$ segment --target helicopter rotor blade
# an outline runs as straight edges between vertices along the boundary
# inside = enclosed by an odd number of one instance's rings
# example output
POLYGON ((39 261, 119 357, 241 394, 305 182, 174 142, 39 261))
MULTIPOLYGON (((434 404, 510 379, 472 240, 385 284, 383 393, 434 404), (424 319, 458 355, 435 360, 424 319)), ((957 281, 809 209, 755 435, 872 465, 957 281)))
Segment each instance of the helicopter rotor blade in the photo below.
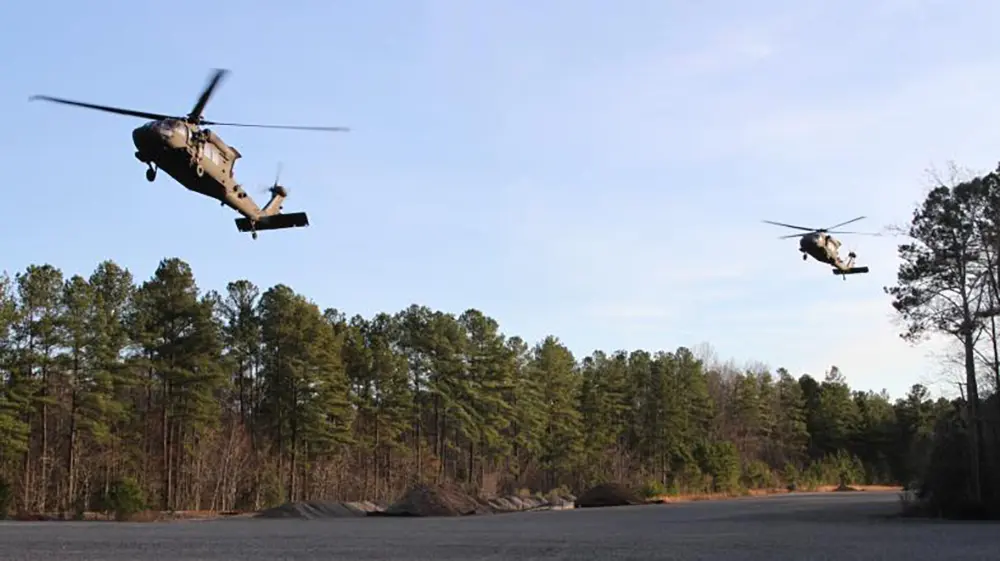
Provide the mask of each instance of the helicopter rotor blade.
POLYGON ((348 132, 351 128, 345 127, 306 126, 288 125, 278 125, 252 124, 225 122, 208 121, 200 121, 204 125, 223 126, 246 127, 260 128, 279 129, 304 130, 340 132, 348 132))
POLYGON ((215 69, 204 89, 188 116, 188 121, 196 123, 200 123, 204 109, 221 80, 230 72, 225 69, 215 69))
POLYGON ((857 221, 866 218, 865 216, 860 216, 851 220, 832 226, 823 229, 823 231, 829 231, 857 221))
POLYGON ((271 192, 279 186, 280 177, 283 167, 283 162, 279 161, 276 166, 276 173, 274 181, 271 185, 260 188, 259 193, 263 194, 266 193, 271 192))
POLYGON ((828 231, 825 233, 834 234, 838 234, 861 235, 876 236, 880 236, 883 234, 877 233, 862 232, 846 231, 828 231))
POLYGON ((763 220, 763 222, 771 224, 800 230, 811 232, 819 230, 814 228, 810 228, 772 221, 767 220, 763 220))
POLYGON ((782 239, 797 238, 802 237, 805 235, 803 234, 791 234, 787 235, 781 236, 777 239, 782 239))
POLYGON ((283 167, 283 162, 278 161, 276 168, 276 174, 275 179, 273 185, 274 187, 278 186, 279 182, 279 180, 283 167))
POLYGON ((29 101, 42 100, 63 104, 98 110, 111 113, 142 118, 153 120, 160 120, 174 118, 168 115, 139 111, 116 107, 76 101, 60 98, 43 95, 34 95, 29 97, 29 101))

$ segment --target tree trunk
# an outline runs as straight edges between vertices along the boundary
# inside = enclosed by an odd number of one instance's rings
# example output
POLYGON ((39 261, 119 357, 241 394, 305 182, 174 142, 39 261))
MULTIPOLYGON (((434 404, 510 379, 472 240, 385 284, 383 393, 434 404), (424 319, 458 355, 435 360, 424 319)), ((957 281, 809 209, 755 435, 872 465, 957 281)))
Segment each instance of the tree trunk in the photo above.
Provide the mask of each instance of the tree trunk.
MULTIPOLYGON (((47 403, 43 402, 41 408, 41 449, 39 477, 40 482, 39 489, 39 507, 42 512, 47 511, 47 493, 49 485, 49 464, 48 433, 48 407, 47 403)), ((49 395, 49 377, 48 368, 43 365, 43 384, 41 393, 43 399, 47 399, 49 395)))
POLYGON ((379 452, 381 446, 379 424, 380 426, 378 414, 376 414, 374 426, 374 441, 372 452, 372 460, 374 467, 374 487, 372 497, 373 500, 379 500, 380 494, 380 480, 381 474, 379 452))
POLYGON ((171 484, 170 439, 170 426, 168 414, 169 384, 165 376, 162 384, 163 394, 161 408, 161 444, 162 458, 161 463, 162 491, 161 501, 163 510, 170 510, 171 484))
POLYGON ((71 405, 69 415, 69 424, 68 447, 66 464, 67 478, 67 489, 66 494, 65 509, 72 509, 75 502, 75 493, 76 495, 75 483, 77 424, 77 393, 74 391, 71 398, 71 405))
POLYGON ((468 472, 467 475, 467 483, 472 484, 474 480, 474 442, 469 438, 468 450, 467 467, 468 472))
MULTIPOLYGON (((31 511, 31 502, 33 497, 31 492, 33 483, 32 478, 32 465, 31 442, 29 437, 26 451, 24 452, 22 464, 22 486, 21 509, 24 511, 31 511)), ((30 413, 24 416, 29 427, 31 426, 32 418, 30 413)))
POLYGON ((982 429, 978 413, 979 403, 975 364, 975 345, 972 330, 967 328, 963 334, 963 339, 965 354, 965 360, 967 395, 967 407, 969 423, 970 455, 970 478, 972 497, 976 502, 982 501, 981 468, 981 457, 982 429))

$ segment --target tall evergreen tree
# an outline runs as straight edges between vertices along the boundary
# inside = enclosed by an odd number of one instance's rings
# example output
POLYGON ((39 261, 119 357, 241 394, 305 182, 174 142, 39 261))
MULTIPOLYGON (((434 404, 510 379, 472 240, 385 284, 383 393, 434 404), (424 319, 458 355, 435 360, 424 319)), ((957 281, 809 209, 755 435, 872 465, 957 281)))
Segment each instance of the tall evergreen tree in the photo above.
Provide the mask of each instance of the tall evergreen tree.
POLYGON ((734 492, 739 487, 769 487, 780 481, 809 487, 849 479, 857 482, 906 481, 923 476, 935 464, 933 428, 954 406, 921 390, 890 404, 886 395, 851 390, 836 369, 822 381, 760 366, 742 369, 679 346, 672 351, 596 351, 581 361, 554 335, 532 344, 503 332, 497 322, 476 308, 456 315, 416 304, 398 312, 349 317, 336 308, 322 308, 284 284, 260 288, 244 278, 202 293, 188 264, 178 258, 163 259, 150 278, 136 286, 131 272, 108 260, 99 264, 87 278, 43 264, 0 279, 0 485, 14 491, 15 511, 77 511, 104 508, 115 494, 136 485, 154 509, 250 509, 286 501, 324 498, 392 500, 415 481, 454 481, 484 493, 581 489, 605 480, 641 486, 644 492, 734 492))

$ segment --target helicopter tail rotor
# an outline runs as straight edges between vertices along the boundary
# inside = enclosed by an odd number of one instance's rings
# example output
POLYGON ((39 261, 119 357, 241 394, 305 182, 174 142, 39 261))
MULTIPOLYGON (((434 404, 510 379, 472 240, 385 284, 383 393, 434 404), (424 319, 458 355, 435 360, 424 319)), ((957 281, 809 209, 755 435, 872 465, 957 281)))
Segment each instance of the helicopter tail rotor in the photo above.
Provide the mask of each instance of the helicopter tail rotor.
POLYGON ((274 181, 270 186, 264 187, 259 190, 260 194, 267 193, 271 193, 272 195, 278 192, 282 193, 282 196, 287 196, 287 189, 279 183, 281 173, 283 166, 282 162, 278 162, 276 169, 276 173, 274 181))
POLYGON ((277 170, 273 184, 263 191, 270 193, 271 198, 261 211, 265 215, 272 215, 278 213, 281 209, 281 204, 288 195, 288 189, 278 183, 281 175, 283 165, 280 161, 277 166, 277 170))
POLYGON ((280 188, 279 182, 281 173, 283 169, 283 163, 279 161, 276 165, 276 170, 275 179, 271 188, 272 190, 280 188))

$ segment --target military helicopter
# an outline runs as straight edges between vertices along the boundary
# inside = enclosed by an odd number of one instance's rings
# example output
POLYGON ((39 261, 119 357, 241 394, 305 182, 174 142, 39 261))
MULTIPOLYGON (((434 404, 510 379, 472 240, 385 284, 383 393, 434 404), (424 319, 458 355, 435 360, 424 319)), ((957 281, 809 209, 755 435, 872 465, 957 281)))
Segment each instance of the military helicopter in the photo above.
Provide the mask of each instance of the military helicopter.
POLYGON ((762 222, 805 231, 805 234, 792 234, 780 237, 780 239, 799 237, 799 250, 802 254, 802 259, 807 260, 810 256, 820 262, 833 266, 833 273, 841 275, 846 281, 846 275, 868 273, 870 269, 866 266, 855 267, 854 263, 857 256, 852 250, 845 261, 838 255, 841 242, 834 238, 830 233, 866 235, 879 235, 860 232, 835 232, 834 229, 861 220, 865 216, 860 216, 851 220, 826 228, 815 229, 766 220, 762 222))
POLYGON ((216 69, 212 73, 205 88, 187 116, 173 116, 81 102, 42 95, 31 96, 28 101, 43 100, 152 120, 132 130, 132 139, 137 150, 134 155, 141 162, 147 165, 146 179, 151 182, 155 181, 158 169, 162 170, 187 189, 220 201, 243 216, 234 219, 239 232, 250 232, 255 240, 258 231, 308 226, 308 218, 305 212, 282 214, 282 203, 288 195, 288 190, 276 182, 267 190, 272 194, 270 199, 261 209, 234 177, 234 164, 242 155, 236 148, 226 143, 212 129, 202 128, 206 125, 328 131, 349 131, 347 127, 328 127, 249 124, 208 121, 202 115, 206 105, 217 86, 228 73, 226 69, 216 69))

